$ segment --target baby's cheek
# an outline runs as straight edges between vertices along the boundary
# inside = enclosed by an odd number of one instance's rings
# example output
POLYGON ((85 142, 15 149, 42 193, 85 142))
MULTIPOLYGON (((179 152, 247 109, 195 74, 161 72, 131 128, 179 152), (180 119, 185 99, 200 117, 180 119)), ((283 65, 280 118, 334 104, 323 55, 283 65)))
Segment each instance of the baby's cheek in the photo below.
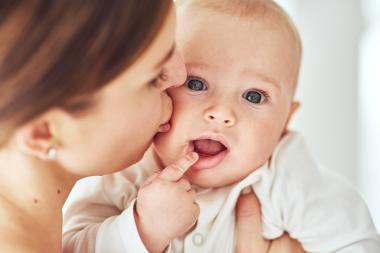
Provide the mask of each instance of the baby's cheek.
POLYGON ((242 150, 241 155, 241 166, 246 169, 246 171, 252 172, 264 164, 268 159, 270 157, 271 151, 266 145, 261 145, 261 142, 254 142, 256 143, 251 143, 246 145, 246 147, 242 150))
POLYGON ((164 165, 166 166, 171 164, 176 161, 176 159, 178 156, 178 148, 176 148, 176 145, 174 141, 176 139, 172 137, 171 130, 167 133, 159 134, 154 140, 153 144, 156 152, 164 165))

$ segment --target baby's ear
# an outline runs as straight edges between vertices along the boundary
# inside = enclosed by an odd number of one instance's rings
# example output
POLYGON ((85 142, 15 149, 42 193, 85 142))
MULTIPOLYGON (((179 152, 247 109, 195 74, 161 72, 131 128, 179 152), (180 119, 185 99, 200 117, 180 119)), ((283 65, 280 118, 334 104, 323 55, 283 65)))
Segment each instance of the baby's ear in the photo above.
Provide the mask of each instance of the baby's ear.
POLYGON ((293 101, 291 105, 290 111, 288 117, 288 121, 289 121, 293 114, 297 111, 300 106, 300 102, 298 101, 293 101))
POLYGON ((54 140, 51 129, 51 125, 48 120, 42 117, 26 124, 17 130, 14 135, 14 139, 17 146, 23 153, 45 160, 48 159, 48 154, 50 149, 54 148, 54 140))
POLYGON ((284 124, 284 129, 282 135, 283 137, 288 131, 288 125, 293 115, 298 109, 300 107, 300 103, 297 101, 293 101, 290 107, 290 108, 285 125, 284 124))

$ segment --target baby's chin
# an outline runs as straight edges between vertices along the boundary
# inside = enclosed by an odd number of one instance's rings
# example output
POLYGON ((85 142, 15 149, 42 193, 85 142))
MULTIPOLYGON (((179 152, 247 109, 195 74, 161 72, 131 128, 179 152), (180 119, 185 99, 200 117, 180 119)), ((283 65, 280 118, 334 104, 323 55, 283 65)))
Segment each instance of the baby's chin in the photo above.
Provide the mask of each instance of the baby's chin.
POLYGON ((185 175, 184 178, 188 180, 191 184, 193 186, 198 187, 203 189, 216 188, 223 187, 227 185, 222 182, 214 182, 213 180, 197 178, 190 175, 185 175))
POLYGON ((237 180, 238 181, 224 179, 208 178, 203 177, 203 178, 191 175, 185 175, 185 178, 193 185, 202 188, 206 189, 211 188, 216 188, 225 187, 233 184, 239 181, 237 180))
POLYGON ((236 171, 235 173, 231 173, 230 168, 233 168, 230 166, 225 166, 221 165, 210 169, 199 170, 195 170, 191 168, 186 172, 185 177, 192 184, 198 186, 202 188, 216 188, 229 186, 238 182, 239 182, 253 172, 255 169, 250 170, 236 171))

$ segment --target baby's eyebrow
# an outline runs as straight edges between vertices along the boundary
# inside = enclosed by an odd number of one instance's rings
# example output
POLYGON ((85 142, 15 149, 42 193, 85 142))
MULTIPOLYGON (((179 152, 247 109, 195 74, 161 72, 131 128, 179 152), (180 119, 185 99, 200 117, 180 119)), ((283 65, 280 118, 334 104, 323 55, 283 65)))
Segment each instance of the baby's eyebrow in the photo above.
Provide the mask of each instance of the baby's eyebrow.
POLYGON ((278 84, 276 80, 266 75, 259 73, 253 73, 253 74, 256 78, 260 79, 266 83, 273 85, 276 89, 281 90, 281 88, 279 84, 278 84))
POLYGON ((190 61, 192 62, 187 62, 186 63, 185 62, 186 66, 199 68, 202 69, 206 69, 210 67, 210 64, 207 63, 202 61, 190 61))
MULTIPOLYGON (((247 78, 252 77, 252 79, 261 81, 270 85, 274 88, 281 92, 281 87, 277 81, 266 74, 255 71, 249 68, 245 68, 241 73, 244 75, 246 75, 249 77, 247 78)), ((194 61, 186 62, 186 67, 189 69, 194 68, 200 70, 206 71, 206 73, 208 69, 213 69, 213 65, 210 64, 205 61, 201 61, 197 60, 198 61, 194 61)))
POLYGON ((252 80, 261 81, 272 86, 274 88, 281 92, 282 89, 280 85, 276 79, 265 73, 264 73, 261 71, 250 68, 246 68, 242 73, 244 75, 248 78, 252 80))

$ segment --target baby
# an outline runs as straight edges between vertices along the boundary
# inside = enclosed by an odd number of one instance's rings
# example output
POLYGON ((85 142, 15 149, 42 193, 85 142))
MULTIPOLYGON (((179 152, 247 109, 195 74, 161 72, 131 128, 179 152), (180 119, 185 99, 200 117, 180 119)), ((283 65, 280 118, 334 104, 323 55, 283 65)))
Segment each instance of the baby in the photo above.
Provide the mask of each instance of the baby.
MULTIPOLYGON (((301 135, 287 130, 287 125, 298 104, 294 99, 301 57, 301 45, 298 33, 287 15, 277 4, 269 0, 189 0, 178 3, 178 45, 183 53, 188 71, 188 78, 183 86, 170 90, 174 108, 170 131, 157 136, 153 147, 138 164, 117 174, 84 179, 75 187, 65 213, 64 236, 64 252, 147 252, 148 245, 141 234, 141 226, 138 221, 140 212, 145 209, 141 193, 154 178, 155 172, 172 163, 181 155, 184 145, 190 142, 190 148, 197 152, 200 159, 185 173, 184 178, 190 181, 196 193, 196 201, 200 208, 200 214, 196 225, 184 235, 179 233, 173 236, 167 251, 192 253, 201 252, 234 252, 235 234, 235 218, 234 210, 238 196, 245 187, 252 187, 259 199, 262 207, 263 236, 268 239, 279 238, 285 231, 301 243, 306 252, 329 252, 380 253, 380 241, 364 202, 352 188, 337 176, 319 166, 312 158, 301 135)), ((151 223, 152 230, 155 222, 168 224, 167 231, 171 228, 170 224, 182 221, 171 219, 166 209, 153 210, 158 220, 151 223)), ((166 196, 157 195, 156 201, 166 201, 166 196)))

